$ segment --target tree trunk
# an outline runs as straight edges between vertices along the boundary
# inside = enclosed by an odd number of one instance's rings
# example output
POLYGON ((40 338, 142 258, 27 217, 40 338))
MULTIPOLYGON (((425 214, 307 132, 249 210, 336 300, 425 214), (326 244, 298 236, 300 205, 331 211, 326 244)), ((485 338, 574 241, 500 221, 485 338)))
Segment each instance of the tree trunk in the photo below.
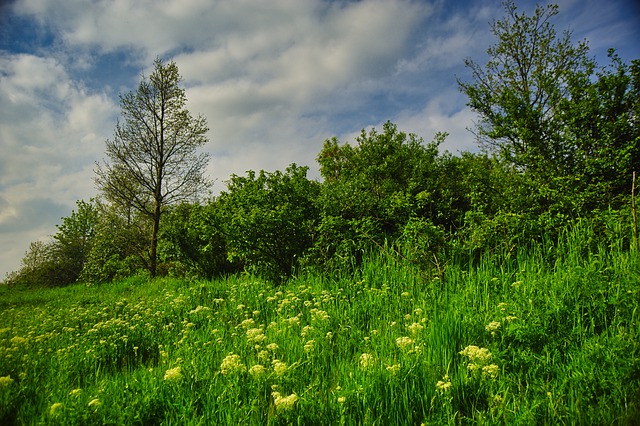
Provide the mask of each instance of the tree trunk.
POLYGON ((161 203, 156 201, 155 213, 153 217, 153 226, 151 243, 150 258, 150 272, 151 278, 155 278, 157 271, 157 256, 158 234, 160 221, 161 209, 161 203))

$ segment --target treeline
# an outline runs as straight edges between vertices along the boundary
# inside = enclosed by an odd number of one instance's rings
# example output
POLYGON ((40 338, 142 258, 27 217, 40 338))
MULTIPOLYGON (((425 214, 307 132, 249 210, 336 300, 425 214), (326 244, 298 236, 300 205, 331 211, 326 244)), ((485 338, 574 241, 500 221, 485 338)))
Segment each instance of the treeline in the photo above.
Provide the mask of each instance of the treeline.
MULTIPOLYGON (((168 208, 162 220, 158 249, 158 274, 207 279, 245 271, 278 283, 304 268, 320 268, 329 273, 337 268, 356 268, 368 250, 384 250, 391 256, 421 266, 427 273, 440 274, 452 259, 466 258, 471 265, 483 254, 517 255, 518 251, 547 238, 556 238, 575 220, 590 220, 594 238, 585 242, 585 251, 599 244, 634 244, 630 205, 631 170, 621 170, 598 186, 572 184, 593 179, 585 169, 581 175, 547 176, 519 169, 498 156, 467 153, 455 155, 437 149, 445 134, 429 143, 400 131, 393 123, 386 123, 381 131, 362 132, 354 145, 328 140, 317 157, 323 181, 309 180, 306 168, 293 164, 284 171, 254 173, 231 177, 224 192, 202 203, 185 203, 168 208)), ((77 210, 64 219, 50 243, 33 243, 23 262, 23 267, 6 280, 12 286, 57 286, 75 282, 102 283, 149 270, 150 220, 132 210, 123 210, 98 200, 78 201, 77 210)))
POLYGON ((24 257, 22 267, 4 281, 11 286, 63 285, 78 281, 97 284, 149 270, 151 276, 167 274, 184 277, 208 278, 245 271, 278 283, 305 268, 319 268, 329 273, 337 268, 357 268, 368 250, 382 250, 402 261, 417 264, 430 273, 441 273, 453 258, 473 263, 482 255, 500 254, 511 256, 543 239, 557 240, 577 220, 588 221, 593 234, 584 242, 585 250, 602 243, 638 247, 631 180, 640 167, 640 59, 625 63, 610 49, 608 65, 599 67, 589 55, 586 42, 572 44, 568 31, 558 36, 549 21, 557 12, 557 6, 537 6, 532 16, 518 13, 514 3, 506 1, 504 18, 490 27, 498 41, 487 50, 490 60, 484 67, 467 59, 473 80, 457 82, 478 117, 475 133, 483 149, 480 153, 451 154, 438 149, 447 136, 444 132, 427 143, 416 135, 406 134, 389 121, 379 130, 363 131, 353 144, 328 139, 317 157, 322 179, 318 181, 307 178, 308 168, 292 164, 285 171, 253 172, 231 177, 221 195, 197 202, 187 200, 204 181, 194 170, 203 170, 206 159, 193 151, 204 144, 205 118, 193 119, 184 108, 186 101, 175 62, 165 66, 159 60, 149 82, 142 82, 137 93, 122 97, 124 124, 117 127, 115 140, 107 142, 107 152, 114 162, 97 170, 103 197, 78 203, 77 210, 64 219, 50 243, 34 242, 24 257), (140 111, 145 105, 169 105, 161 116, 173 117, 154 134, 178 135, 170 151, 156 140, 146 140, 145 127, 134 120, 147 117, 155 126, 157 111, 140 111), (139 179, 143 168, 132 163, 140 156, 154 173, 146 179, 139 179), (178 153, 169 174, 162 175, 167 152, 178 153), (160 93, 172 102, 141 102, 160 93), (132 141, 142 143, 132 151, 132 141))

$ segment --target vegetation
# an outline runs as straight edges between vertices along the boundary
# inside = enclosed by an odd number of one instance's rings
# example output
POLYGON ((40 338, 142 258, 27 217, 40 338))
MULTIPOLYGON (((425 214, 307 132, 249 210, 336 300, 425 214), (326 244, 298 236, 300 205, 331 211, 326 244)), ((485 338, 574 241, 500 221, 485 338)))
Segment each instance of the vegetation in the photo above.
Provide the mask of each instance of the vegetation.
POLYGON ((276 287, 255 276, 239 275, 212 281, 190 281, 168 278, 152 280, 137 276, 96 288, 79 285, 46 290, 4 291, 1 298, 0 347, 0 423, 91 424, 398 424, 634 424, 640 414, 640 321, 637 310, 640 293, 640 256, 619 243, 629 231, 630 221, 612 214, 598 230, 586 222, 570 227, 554 245, 548 237, 543 244, 513 256, 508 254, 483 257, 471 270, 465 262, 451 262, 443 275, 425 276, 422 270, 377 251, 365 255, 358 273, 304 273, 276 287), (607 243, 592 247, 590 242, 601 232, 611 235, 607 243))
POLYGON ((204 118, 193 119, 185 109, 177 66, 156 61, 155 73, 134 92, 122 97, 125 124, 117 126, 115 140, 106 142, 111 163, 98 167, 96 179, 102 191, 98 198, 80 202, 49 243, 33 242, 20 270, 8 276, 0 290, 0 423, 103 424, 450 424, 631 424, 640 417, 640 328, 637 309, 640 289, 635 173, 640 157, 640 59, 624 64, 612 49, 607 66, 600 68, 588 56, 587 43, 571 44, 569 32, 558 37, 550 22, 558 8, 539 6, 531 17, 518 13, 514 3, 506 1, 504 18, 491 26, 499 42, 488 50, 490 59, 485 68, 468 59, 475 81, 458 83, 481 120, 476 132, 486 151, 456 155, 438 149, 448 134, 439 132, 430 143, 387 122, 382 129, 363 130, 353 145, 329 138, 317 157, 323 181, 308 180, 308 168, 292 164, 283 172, 252 171, 231 177, 224 192, 208 199, 195 199, 205 181, 201 173, 207 157, 196 153, 207 131, 204 118))
POLYGON ((158 58, 154 64, 154 70, 147 80, 143 78, 137 91, 128 93, 121 97, 122 115, 125 121, 117 124, 114 139, 106 141, 106 153, 111 161, 102 165, 98 164, 96 170, 96 184, 104 194, 105 198, 116 205, 131 208, 150 219, 152 225, 151 240, 149 251, 149 270, 152 277, 156 276, 158 235, 165 206, 195 199, 208 184, 203 175, 209 156, 195 151, 207 143, 206 133, 209 129, 203 116, 193 118, 187 109, 185 92, 179 85, 181 79, 175 61, 165 64, 158 58))

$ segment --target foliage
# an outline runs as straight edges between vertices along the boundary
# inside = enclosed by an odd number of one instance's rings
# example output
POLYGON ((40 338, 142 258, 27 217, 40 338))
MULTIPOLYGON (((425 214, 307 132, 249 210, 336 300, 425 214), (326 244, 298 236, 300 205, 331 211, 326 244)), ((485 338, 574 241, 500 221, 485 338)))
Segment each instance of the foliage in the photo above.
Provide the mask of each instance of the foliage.
POLYGON ((47 290, 0 293, 0 424, 152 424, 167 423, 276 425, 293 424, 489 424, 634 424, 640 413, 640 326, 637 310, 640 287, 640 256, 623 245, 592 245, 594 235, 609 232, 612 241, 627 229, 624 216, 604 215, 599 225, 581 221, 569 227, 556 244, 551 237, 516 256, 485 255, 472 270, 465 262, 452 261, 442 276, 427 277, 419 270, 377 251, 365 255, 360 269, 353 274, 304 273, 278 287, 245 275, 210 281, 187 281, 165 278, 150 281, 134 277, 95 289, 79 285, 47 290), (555 262, 546 261, 547 253, 554 253, 555 262))
POLYGON ((499 41, 488 49, 489 61, 484 67, 470 59, 465 62, 472 72, 473 82, 459 82, 460 88, 469 98, 469 104, 480 116, 476 132, 481 143, 499 153, 506 162, 513 164, 521 174, 514 199, 518 204, 515 209, 507 209, 508 214, 543 215, 577 217, 596 209, 619 208, 628 192, 630 176, 640 160, 638 113, 639 99, 638 60, 627 66, 610 50, 611 65, 596 72, 598 66, 588 55, 587 42, 572 44, 570 31, 558 36, 550 20, 558 13, 557 5, 537 6, 532 16, 518 13, 514 1, 504 2, 506 16, 492 24, 492 32, 499 41))
POLYGON ((169 264, 169 274, 210 279, 238 271, 241 265, 230 261, 227 257, 227 243, 220 203, 214 199, 204 205, 183 203, 172 208, 164 218, 159 250, 161 258, 169 264))
POLYGON ((360 250, 397 237, 408 220, 416 215, 436 218, 438 209, 437 194, 439 181, 438 146, 445 138, 446 134, 438 134, 434 142, 426 145, 415 135, 409 135, 398 130, 394 124, 386 122, 380 134, 373 128, 368 134, 364 129, 356 141, 356 147, 346 143, 342 145, 334 138, 326 141, 317 158, 324 181, 316 203, 321 212, 321 221, 318 228, 319 236, 313 250, 314 257, 322 262, 344 258, 348 264, 350 258, 357 259, 360 250))
POLYGON ((291 275, 299 260, 312 245, 315 225, 318 215, 314 202, 318 193, 318 184, 306 178, 308 167, 301 167, 291 164, 284 173, 278 171, 271 173, 261 171, 257 176, 252 170, 244 177, 233 175, 227 184, 228 188, 216 201, 223 219, 223 226, 227 241, 228 258, 232 261, 239 261, 249 270, 277 283, 291 275))
POLYGON ((574 189, 570 193, 575 197, 581 211, 606 208, 602 200, 607 200, 616 208, 624 204, 624 199, 629 193, 629 184, 633 171, 637 172, 640 158, 640 60, 633 60, 629 66, 622 62, 613 49, 609 51, 610 64, 598 71, 596 79, 577 76, 570 86, 571 98, 561 103, 559 107, 565 126, 565 137, 573 148, 571 179, 565 187, 574 189))
POLYGON ((80 200, 76 203, 78 211, 72 211, 69 217, 62 217, 62 224, 57 225, 58 231, 49 242, 38 241, 31 244, 22 261, 20 270, 14 273, 6 280, 6 284, 13 287, 50 287, 67 285, 77 281, 83 269, 94 241, 98 220, 98 212, 94 200, 87 202, 80 200))
POLYGON ((107 200, 123 206, 131 207, 150 218, 153 224, 150 241, 150 259, 149 268, 151 276, 155 276, 157 263, 157 240, 161 218, 165 205, 192 200, 209 184, 203 175, 209 155, 195 152, 207 142, 206 133, 208 129, 204 116, 192 117, 186 107, 185 91, 179 86, 181 79, 175 61, 165 64, 158 58, 154 64, 154 70, 148 79, 143 78, 136 92, 130 92, 121 96, 120 100, 124 122, 116 125, 114 139, 106 141, 106 153, 111 163, 97 164, 95 181, 107 200))
POLYGON ((49 287, 57 285, 58 267, 56 264, 55 249, 54 243, 49 242, 38 241, 30 243, 29 247, 21 261, 21 266, 19 270, 11 273, 7 277, 3 282, 7 287, 20 289, 24 288, 41 287, 45 286, 49 287))
MULTIPOLYGON (((484 67, 468 59, 474 81, 459 83, 480 119, 477 135, 488 152, 454 154, 439 151, 447 133, 437 133, 431 143, 388 122, 380 129, 363 130, 353 144, 339 142, 336 137, 326 140, 317 157, 322 181, 307 179, 308 167, 289 166, 285 171, 250 171, 244 176, 232 175, 223 194, 205 201, 196 197, 206 182, 201 174, 208 158, 195 152, 205 141, 206 123, 203 117, 192 118, 187 110, 176 64, 156 61, 153 74, 141 82, 137 91, 121 96, 124 123, 117 123, 114 141, 107 141, 107 155, 112 162, 98 166, 96 179, 106 199, 97 211, 82 201, 69 218, 65 218, 52 242, 33 244, 20 270, 5 281, 13 285, 61 285, 80 278, 89 283, 103 283, 148 269, 152 275, 210 279, 242 271, 280 285, 308 269, 334 276, 361 271, 368 252, 381 251, 392 258, 420 268, 424 277, 443 276, 451 266, 464 261, 472 269, 487 255, 513 259, 537 245, 559 243, 571 223, 589 223, 594 229, 607 230, 601 222, 628 214, 628 194, 632 174, 640 161, 640 62, 623 63, 612 49, 608 66, 601 68, 589 57, 586 41, 573 46, 570 31, 558 35, 552 24, 558 6, 537 6, 531 17, 518 11, 513 1, 504 2, 505 16, 490 26, 498 42, 488 49, 489 61, 484 67)), ((594 232, 590 247, 613 244, 608 231, 594 232)), ((616 233, 626 248, 628 240, 624 233, 616 233)), ((544 261, 553 262, 550 252, 544 261)))
POLYGON ((99 222, 99 212, 94 199, 87 202, 81 200, 76 203, 78 208, 77 212, 73 211, 70 216, 62 219, 62 224, 58 225, 58 232, 53 236, 58 258, 57 264, 64 272, 64 276, 59 278, 57 285, 63 285, 77 281, 83 269, 88 256, 92 248, 96 233, 96 228, 99 222))
POLYGON ((114 279, 123 278, 135 274, 141 269, 148 269, 149 260, 148 255, 150 227, 148 219, 129 208, 119 208, 113 205, 99 203, 99 222, 96 227, 94 240, 80 277, 85 283, 96 284, 109 282, 114 279))
POLYGON ((269 424, 634 424, 640 416, 640 324, 637 310, 640 293, 640 256, 632 243, 633 225, 627 201, 630 175, 639 162, 640 61, 625 64, 611 51, 609 68, 598 69, 586 56, 586 44, 571 45, 568 32, 558 39, 550 23, 558 8, 538 6, 532 18, 517 13, 513 1, 505 2, 506 17, 491 27, 500 41, 488 50, 491 60, 484 69, 469 60, 476 82, 460 83, 482 120, 477 134, 496 149, 493 153, 451 155, 438 149, 446 134, 438 134, 430 144, 389 124, 359 135, 354 146, 327 139, 317 158, 323 183, 307 179, 308 168, 293 164, 285 170, 232 176, 224 193, 205 202, 193 202, 206 158, 195 154, 207 128, 203 118, 192 119, 186 111, 177 66, 156 61, 155 74, 122 100, 124 118, 141 117, 152 121, 126 120, 107 147, 113 163, 97 170, 107 201, 78 202, 78 211, 63 219, 52 241, 32 243, 19 271, 8 277, 0 293, 0 424, 269 424), (149 161, 151 181, 135 181, 143 172, 136 153, 163 152, 173 139, 160 137, 166 129, 193 164, 191 171, 149 161), (137 110, 143 100, 167 100, 167 123, 155 109, 137 110), (76 282, 78 274, 89 286, 76 285, 45 290, 27 288, 76 282), (162 118, 154 137, 138 126, 162 118), (194 176, 185 187, 163 179, 194 176), (142 269, 169 276, 152 280, 142 269), (129 150, 132 135, 142 149, 129 150))
POLYGON ((524 168, 548 168, 554 174, 565 172, 565 160, 568 154, 558 123, 556 106, 569 96, 569 85, 576 76, 589 74, 594 65, 587 55, 588 49, 586 41, 573 46, 570 32, 566 31, 559 37, 550 21, 558 12, 558 5, 537 6, 532 16, 528 16, 524 13, 518 14, 515 1, 504 1, 505 17, 491 24, 491 30, 498 40, 497 44, 488 48, 489 61, 484 67, 468 58, 465 63, 471 69, 474 81, 470 83, 459 81, 460 88, 469 98, 469 106, 481 116, 477 133, 482 142, 498 148, 509 160, 524 168))

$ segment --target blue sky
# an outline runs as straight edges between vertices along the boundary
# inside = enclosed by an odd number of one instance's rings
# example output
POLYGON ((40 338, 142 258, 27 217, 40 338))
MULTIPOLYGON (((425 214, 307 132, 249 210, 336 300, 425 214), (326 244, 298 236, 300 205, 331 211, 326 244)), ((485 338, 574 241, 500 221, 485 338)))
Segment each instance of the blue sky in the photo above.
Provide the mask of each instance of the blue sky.
MULTIPOLYGON (((463 60, 469 57, 484 64, 486 48, 495 42, 488 23, 504 16, 500 0, 459 1, 443 0, 424 1, 380 0, 344 1, 304 0, 161 0, 17 0, 0 3, 0 279, 20 266, 20 260, 32 241, 48 240, 62 216, 69 216, 77 201, 97 195, 92 180, 94 163, 104 157, 104 141, 112 136, 119 112, 118 95, 136 89, 143 73, 148 74, 156 56, 175 60, 183 77, 191 113, 205 115, 211 128, 206 149, 212 156, 208 171, 210 178, 215 179, 214 192, 221 191, 230 174, 243 174, 247 170, 281 170, 293 162, 311 167, 311 177, 318 177, 315 158, 324 140, 333 136, 350 143, 362 128, 378 127, 387 120, 430 141, 438 130, 451 134, 442 148, 455 152, 477 149, 470 131, 475 115, 465 106, 466 100, 457 87, 456 78, 469 79, 463 60)), ((559 32, 570 28, 574 42, 587 38, 593 56, 604 66, 608 47, 617 48, 624 61, 640 58, 640 6, 637 0, 560 0, 560 12, 553 22, 559 32)), ((536 2, 517 1, 520 10, 531 12, 536 2)))

